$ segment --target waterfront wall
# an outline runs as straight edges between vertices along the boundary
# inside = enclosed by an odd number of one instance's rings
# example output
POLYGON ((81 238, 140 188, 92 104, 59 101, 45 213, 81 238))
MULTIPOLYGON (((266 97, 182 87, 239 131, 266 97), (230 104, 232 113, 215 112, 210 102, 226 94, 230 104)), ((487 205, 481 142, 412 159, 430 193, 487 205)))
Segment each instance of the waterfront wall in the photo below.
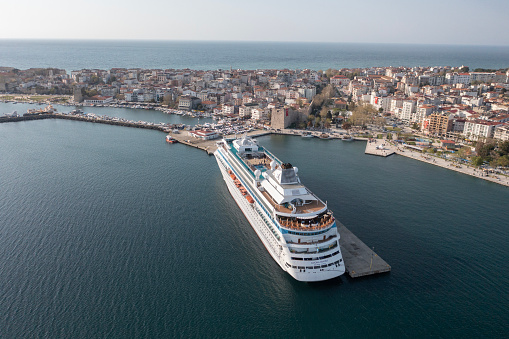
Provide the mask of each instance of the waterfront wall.
POLYGON ((59 119, 81 121, 96 123, 129 127, 149 129, 158 130, 165 132, 167 132, 169 128, 155 125, 149 125, 141 123, 133 122, 117 121, 109 120, 98 118, 92 118, 84 116, 69 115, 53 114, 39 114, 37 115, 26 115, 18 117, 0 117, 0 123, 13 122, 49 119, 59 119))

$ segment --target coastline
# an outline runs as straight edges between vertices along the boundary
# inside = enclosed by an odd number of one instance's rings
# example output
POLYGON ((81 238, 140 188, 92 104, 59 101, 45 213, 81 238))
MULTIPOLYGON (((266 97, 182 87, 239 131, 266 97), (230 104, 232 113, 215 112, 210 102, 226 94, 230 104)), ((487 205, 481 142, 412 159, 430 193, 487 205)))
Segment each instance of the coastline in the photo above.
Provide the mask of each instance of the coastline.
MULTIPOLYGON (((509 188, 509 176, 485 173, 483 170, 471 167, 467 165, 459 165, 448 160, 414 151, 409 148, 403 149, 391 143, 384 139, 373 139, 373 149, 368 152, 369 138, 354 137, 358 141, 367 141, 366 154, 386 157, 395 154, 451 170, 505 186, 509 188), (384 148, 380 150, 375 149, 379 142, 385 144, 384 148)), ((75 120, 104 123, 114 125, 121 125, 127 127, 147 128, 160 130, 167 133, 171 132, 173 127, 168 124, 157 124, 140 122, 124 121, 111 121, 109 117, 107 120, 97 117, 74 116, 69 114, 56 113, 52 114, 14 118, 1 118, 0 122, 11 122, 27 120, 36 120, 49 118, 53 118, 75 120)), ((186 135, 173 135, 179 142, 205 151, 209 156, 215 151, 215 140, 203 141, 205 140, 193 140, 186 135)), ((256 130, 248 134, 254 137, 269 134, 279 134, 286 135, 301 136, 301 131, 285 129, 280 131, 270 130, 256 130)), ((168 114, 180 114, 170 109, 166 111, 164 109, 152 107, 151 110, 158 110, 168 114)), ((332 134, 328 139, 339 139, 338 135, 332 134)), ((104 107, 116 107, 113 105, 104 105, 104 107)), ((134 107, 123 107, 126 108, 136 108, 134 107)), ((198 117, 191 114, 189 114, 194 117, 198 117)))
POLYGON ((409 149, 402 150, 396 147, 395 154, 403 156, 447 169, 451 170, 478 178, 509 187, 509 177, 503 175, 487 174, 481 170, 465 165, 458 165, 450 161, 440 158, 432 156, 427 156, 421 153, 416 152, 409 149))

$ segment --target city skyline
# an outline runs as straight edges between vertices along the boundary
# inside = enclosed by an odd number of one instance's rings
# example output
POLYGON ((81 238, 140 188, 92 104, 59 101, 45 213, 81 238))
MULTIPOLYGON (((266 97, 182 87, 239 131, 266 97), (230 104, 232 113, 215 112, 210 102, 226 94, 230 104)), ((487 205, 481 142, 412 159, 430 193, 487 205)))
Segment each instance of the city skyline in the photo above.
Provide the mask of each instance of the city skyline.
POLYGON ((509 3, 499 0, 479 1, 475 0, 463 1, 455 0, 444 3, 437 0, 428 1, 425 6, 404 2, 399 0, 384 4, 371 0, 354 3, 343 1, 322 0, 311 4, 300 0, 272 2, 261 0, 254 6, 250 3, 240 3, 229 0, 213 3, 200 0, 160 3, 150 0, 142 4, 132 1, 121 2, 117 0, 102 2, 96 0, 88 1, 87 6, 56 0, 50 6, 30 0, 22 2, 10 2, 4 5, 4 13, 12 13, 4 18, 5 27, 16 27, 0 33, 0 39, 59 39, 98 40, 156 40, 223 41, 323 42, 364 43, 498 45, 509 45, 509 36, 503 33, 509 29, 509 24, 504 16, 509 10, 509 3))

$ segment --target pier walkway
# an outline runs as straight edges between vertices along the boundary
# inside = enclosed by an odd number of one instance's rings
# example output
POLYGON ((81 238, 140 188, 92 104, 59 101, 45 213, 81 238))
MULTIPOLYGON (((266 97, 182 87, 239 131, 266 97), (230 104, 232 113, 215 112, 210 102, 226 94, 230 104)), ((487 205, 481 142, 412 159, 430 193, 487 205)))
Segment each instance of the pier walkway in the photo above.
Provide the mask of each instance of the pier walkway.
POLYGON ((396 152, 395 148, 384 139, 369 139, 367 142, 366 147, 365 154, 367 154, 385 157, 389 156, 395 153, 396 152))
POLYGON ((336 220, 338 227, 338 231, 340 234, 340 239, 339 241, 341 248, 346 270, 350 277, 354 278, 392 271, 390 266, 370 248, 342 224, 336 220))

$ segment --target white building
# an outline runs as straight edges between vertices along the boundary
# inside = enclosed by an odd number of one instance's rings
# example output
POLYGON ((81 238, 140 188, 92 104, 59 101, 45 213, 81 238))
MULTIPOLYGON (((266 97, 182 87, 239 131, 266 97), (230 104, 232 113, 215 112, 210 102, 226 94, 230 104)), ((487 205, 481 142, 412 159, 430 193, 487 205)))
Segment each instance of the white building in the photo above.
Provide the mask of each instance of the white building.
POLYGON ((330 79, 330 83, 335 86, 346 86, 350 83, 350 79, 347 77, 343 75, 336 75, 330 79))
POLYGON ((470 84, 470 73, 447 73, 445 77, 446 77, 446 82, 449 84, 459 84, 457 83, 464 84, 470 84))
POLYGON ((495 126, 502 124, 498 122, 493 122, 481 120, 475 120, 473 121, 466 121, 465 124, 463 134, 468 138, 473 140, 477 140, 481 138, 491 138, 494 136, 494 132, 495 126))
POLYGON ((269 119, 268 118, 268 110, 260 108, 256 108, 251 111, 251 119, 256 121, 269 119))
POLYGON ((225 115, 230 115, 235 113, 235 106, 226 104, 225 103, 222 107, 222 114, 225 115))
POLYGON ((219 137, 219 136, 215 131, 197 130, 195 131, 189 131, 189 135, 194 137, 206 140, 209 140, 214 139, 219 137))
POLYGON ((90 98, 84 100, 84 104, 105 104, 110 102, 113 101, 113 97, 109 96, 101 96, 97 95, 90 98))
POLYGON ((252 106, 244 106, 244 105, 239 107, 239 117, 249 117, 251 116, 252 106))
POLYGON ((478 81, 481 82, 490 82, 495 79, 496 75, 496 73, 480 72, 471 72, 470 75, 470 82, 478 81))
POLYGON ((503 141, 509 141, 509 124, 500 124, 495 127, 494 136, 494 138, 503 141))

